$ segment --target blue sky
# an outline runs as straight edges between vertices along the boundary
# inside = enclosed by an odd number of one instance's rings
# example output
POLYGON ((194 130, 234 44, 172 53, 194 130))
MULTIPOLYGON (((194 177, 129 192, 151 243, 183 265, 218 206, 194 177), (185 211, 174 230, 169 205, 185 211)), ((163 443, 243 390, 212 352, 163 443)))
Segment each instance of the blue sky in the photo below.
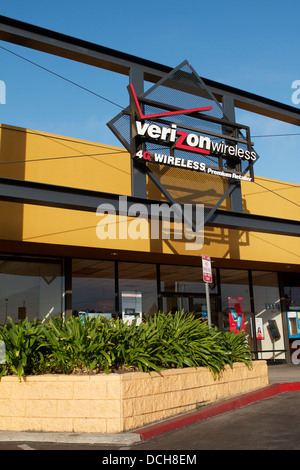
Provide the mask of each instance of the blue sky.
MULTIPOLYGON (((147 2, 143 0, 85 0, 43 0, 11 0, 0 5, 0 14, 76 37, 173 67, 187 59, 200 76, 214 80, 300 108, 300 104, 292 104, 292 82, 300 79, 299 55, 300 45, 299 23, 300 13, 300 0, 265 0, 239 1, 165 0, 147 2)), ((105 124, 118 113, 120 109, 40 69, 5 51, 0 48, 0 79, 6 84, 6 105, 0 104, 0 122, 108 144, 120 145, 105 124)), ((255 166, 255 174, 299 184, 300 156, 300 136, 254 137, 275 134, 300 134, 300 128, 238 110, 237 121, 250 126, 254 148, 261 157, 255 166)), ((0 45, 37 63, 107 98, 124 107, 128 106, 127 77, 1 41, 0 45)))

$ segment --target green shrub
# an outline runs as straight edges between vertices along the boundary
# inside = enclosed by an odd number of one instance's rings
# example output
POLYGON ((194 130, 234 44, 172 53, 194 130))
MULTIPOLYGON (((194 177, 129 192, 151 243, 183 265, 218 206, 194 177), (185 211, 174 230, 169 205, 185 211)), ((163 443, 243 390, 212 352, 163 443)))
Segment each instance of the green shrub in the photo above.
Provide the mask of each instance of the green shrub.
POLYGON ((0 338, 5 344, 6 364, 1 366, 1 376, 5 371, 9 374, 14 373, 20 376, 37 373, 39 368, 39 364, 43 357, 39 352, 39 349, 41 337, 41 323, 35 321, 29 322, 27 318, 25 320, 16 324, 10 319, 8 324, 1 328, 0 333, 0 338))
POLYGON ((121 320, 108 320, 102 317, 87 319, 83 322, 73 316, 65 321, 58 316, 45 323, 25 320, 16 324, 10 319, 9 324, 0 328, 0 339, 6 343, 6 364, 1 367, 0 374, 16 374, 20 377, 24 375, 48 373, 93 373, 135 369, 146 372, 153 370, 157 371, 168 368, 198 367, 203 366, 209 368, 216 377, 227 364, 231 365, 235 362, 243 362, 251 367, 251 353, 245 334, 223 333, 190 315, 178 312, 174 314, 156 314, 137 327, 135 324, 128 326, 121 320))

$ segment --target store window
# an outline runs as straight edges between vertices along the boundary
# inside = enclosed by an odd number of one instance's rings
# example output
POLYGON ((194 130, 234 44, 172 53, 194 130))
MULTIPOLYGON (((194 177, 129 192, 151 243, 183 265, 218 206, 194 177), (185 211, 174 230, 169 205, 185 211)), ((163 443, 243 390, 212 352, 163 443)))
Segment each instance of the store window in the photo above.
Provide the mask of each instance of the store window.
POLYGON ((251 308, 250 303, 249 280, 248 271, 244 270, 224 269, 220 269, 221 297, 221 310, 219 314, 218 323, 219 328, 225 331, 232 331, 236 332, 244 330, 248 336, 251 332, 251 308))
POLYGON ((296 273, 282 273, 283 287, 285 304, 284 306, 288 329, 289 345, 289 351, 292 362, 299 364, 299 353, 300 327, 300 274, 296 273))
POLYGON ((300 309, 300 274, 296 273, 284 273, 283 276, 284 290, 284 294, 286 305, 286 310, 295 310, 295 311, 300 309))
MULTIPOLYGON (((167 265, 160 265, 160 284, 162 295, 162 311, 174 313, 177 311, 189 313, 193 313, 197 318, 207 318, 207 304, 205 290, 205 284, 203 281, 202 267, 167 265)), ((215 319, 217 304, 217 291, 216 270, 213 268, 213 282, 209 285, 211 312, 212 319, 215 319)))
POLYGON ((74 315, 78 315, 79 312, 111 313, 113 315, 115 312, 115 273, 114 262, 84 259, 72 259, 72 310, 74 315))
POLYGON ((60 262, 55 262, 46 260, 40 261, 33 261, 28 259, 16 258, 2 258, 0 261, 0 323, 3 324, 7 322, 9 317, 15 322, 23 320, 27 317, 31 321, 35 319, 42 320, 46 317, 61 315, 63 312, 63 286, 62 267, 60 262))
MULTIPOLYGON (((187 293, 198 293, 205 294, 205 285, 203 281, 202 274, 202 268, 200 267, 183 266, 171 265, 160 265, 160 270, 161 292, 187 293)), ((215 288, 215 281, 213 287, 215 288)))
POLYGON ((136 263, 118 262, 119 288, 119 310, 120 314, 141 314, 145 318, 158 312, 157 297, 156 265, 150 264, 136 263))
MULTIPOLYGON (((285 355, 284 340, 282 318, 280 298, 278 283, 277 273, 273 272, 257 271, 252 271, 253 295, 254 299, 255 319, 255 331, 258 355, 258 358, 272 361, 285 360, 285 355)), ((251 337, 254 338, 253 331, 251 337)))
MULTIPOLYGON (((197 318, 203 319, 207 320, 207 303, 205 294, 200 295, 169 295, 165 294, 162 298, 162 311, 166 313, 174 313, 178 312, 191 313, 197 318)), ((215 314, 216 308, 216 296, 210 295, 210 303, 212 323, 214 323, 215 314)))

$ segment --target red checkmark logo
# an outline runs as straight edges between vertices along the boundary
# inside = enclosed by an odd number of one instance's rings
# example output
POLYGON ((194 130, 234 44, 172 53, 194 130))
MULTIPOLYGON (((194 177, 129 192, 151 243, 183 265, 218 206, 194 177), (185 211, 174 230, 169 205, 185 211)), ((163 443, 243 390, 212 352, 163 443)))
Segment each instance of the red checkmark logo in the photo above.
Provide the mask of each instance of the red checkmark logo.
POLYGON ((140 116, 141 120, 168 116, 184 114, 188 114, 196 112, 209 111, 213 109, 213 107, 211 106, 199 108, 181 110, 177 111, 168 112, 155 114, 151 114, 145 115, 142 111, 137 97, 134 88, 132 84, 129 84, 130 90, 140 116))

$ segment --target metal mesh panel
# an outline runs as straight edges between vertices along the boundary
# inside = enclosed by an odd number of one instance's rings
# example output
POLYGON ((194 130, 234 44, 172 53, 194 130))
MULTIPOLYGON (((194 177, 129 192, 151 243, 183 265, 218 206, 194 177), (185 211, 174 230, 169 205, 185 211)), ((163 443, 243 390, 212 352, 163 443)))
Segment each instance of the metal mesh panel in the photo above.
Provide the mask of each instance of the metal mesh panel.
MULTIPOLYGON (((228 188, 229 183, 227 179, 217 176, 210 175, 199 172, 184 170, 174 167, 168 167, 164 165, 160 165, 153 163, 148 164, 150 169, 176 202, 183 204, 203 204, 207 207, 213 207, 223 195, 228 188)), ((158 188, 149 179, 147 187, 149 198, 158 199, 164 199, 158 188)), ((225 201, 221 207, 229 209, 229 201, 225 201)))
MULTIPOLYGON (((217 133, 222 133, 223 126, 217 123, 212 122, 203 120, 199 120, 191 115, 172 115, 172 122, 179 125, 183 125, 205 131, 209 131, 217 133)), ((151 114, 160 113, 165 111, 163 108, 151 106, 146 104, 144 106, 144 114, 151 114)), ((167 123, 171 120, 167 117, 162 117, 158 120, 163 123, 167 123)), ((203 107, 201 104, 198 106, 194 102, 194 108, 203 107)), ((205 115, 205 113, 201 113, 201 116, 205 115)), ((210 104, 205 105, 210 107, 210 104)), ((187 107, 186 107, 186 109, 192 109, 187 107)))
POLYGON ((130 116, 125 114, 119 114, 116 118, 109 123, 108 124, 109 127, 116 136, 121 142, 128 151, 130 151, 130 116))
MULTIPOLYGON (((173 156, 182 158, 186 160, 190 160, 198 162, 203 162, 207 165, 214 167, 218 167, 218 158, 210 155, 205 155, 193 153, 184 150, 174 149, 173 148, 172 153, 173 156)), ((150 142, 145 142, 145 149, 151 153, 164 154, 168 153, 170 155, 169 148, 165 146, 158 143, 150 142)))
POLYGON ((213 106, 213 110, 209 111, 209 115, 219 118, 223 118, 223 114, 221 106, 219 104, 207 90, 201 80, 186 62, 181 68, 177 69, 166 78, 160 86, 154 86, 143 95, 148 99, 159 102, 164 104, 171 105, 185 109, 192 108, 198 108, 202 107, 213 106))

